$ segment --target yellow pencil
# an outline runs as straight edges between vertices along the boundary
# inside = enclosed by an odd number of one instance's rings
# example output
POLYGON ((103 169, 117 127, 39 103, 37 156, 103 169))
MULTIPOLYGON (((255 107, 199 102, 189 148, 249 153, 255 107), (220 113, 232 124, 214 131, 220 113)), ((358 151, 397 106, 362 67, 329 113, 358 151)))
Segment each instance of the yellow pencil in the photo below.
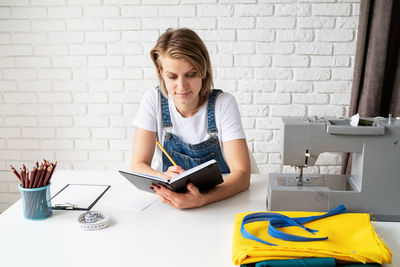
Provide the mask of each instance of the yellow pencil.
POLYGON ((162 151, 164 153, 174 166, 178 166, 177 165, 173 159, 172 158, 162 146, 159 142, 160 141, 156 140, 156 143, 162 151))

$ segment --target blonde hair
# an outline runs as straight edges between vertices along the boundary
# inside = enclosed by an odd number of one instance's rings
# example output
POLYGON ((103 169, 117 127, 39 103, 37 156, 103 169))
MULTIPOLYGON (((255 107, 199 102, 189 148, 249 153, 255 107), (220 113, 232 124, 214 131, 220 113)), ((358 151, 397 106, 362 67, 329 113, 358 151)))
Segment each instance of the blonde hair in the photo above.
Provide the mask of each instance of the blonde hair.
POLYGON ((156 69, 161 91, 167 98, 168 94, 165 83, 160 72, 162 70, 161 57, 166 55, 176 59, 184 60, 190 63, 195 69, 202 79, 202 86, 199 95, 199 100, 198 107, 199 107, 208 100, 208 97, 213 87, 213 80, 211 63, 207 49, 205 45, 198 35, 193 31, 187 28, 172 29, 170 28, 159 37, 155 46, 150 52, 150 56, 156 69))

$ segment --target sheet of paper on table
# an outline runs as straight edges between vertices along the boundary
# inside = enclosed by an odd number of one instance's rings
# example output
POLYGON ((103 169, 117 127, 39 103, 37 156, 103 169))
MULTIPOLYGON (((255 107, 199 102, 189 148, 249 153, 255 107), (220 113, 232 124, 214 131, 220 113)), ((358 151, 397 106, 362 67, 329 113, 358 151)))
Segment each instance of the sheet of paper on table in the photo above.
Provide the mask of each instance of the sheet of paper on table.
POLYGON ((110 190, 110 194, 104 196, 104 200, 103 205, 121 209, 129 210, 135 212, 140 212, 144 210, 150 206, 154 203, 159 199, 157 195, 139 190, 125 179, 121 176, 121 184, 117 187, 113 186, 110 190))

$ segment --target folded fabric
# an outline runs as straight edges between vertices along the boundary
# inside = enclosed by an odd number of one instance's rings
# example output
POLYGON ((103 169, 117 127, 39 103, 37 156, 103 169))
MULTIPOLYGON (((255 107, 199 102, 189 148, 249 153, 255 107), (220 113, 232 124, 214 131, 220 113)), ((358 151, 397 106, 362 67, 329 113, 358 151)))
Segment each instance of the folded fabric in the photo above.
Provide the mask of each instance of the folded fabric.
POLYGON ((371 263, 361 264, 363 263, 352 263, 348 264, 337 264, 336 266, 354 267, 379 267, 383 266, 381 264, 371 263))
POLYGON ((336 264, 336 263, 334 258, 303 258, 305 259, 300 259, 278 260, 271 260, 263 261, 255 263, 245 264, 240 265, 240 267, 331 267, 335 266, 354 267, 379 267, 383 265, 379 264, 372 263, 368 264, 356 263, 336 264))
MULTIPOLYGON (((339 214, 317 220, 304 223, 305 229, 297 226, 283 227, 278 229, 289 235, 299 236, 313 238, 320 238, 329 237, 325 240, 308 242, 288 241, 270 236, 267 231, 269 223, 268 221, 256 221, 246 224, 245 228, 247 232, 268 243, 275 244, 273 246, 261 243, 254 240, 244 238, 240 230, 243 218, 252 213, 240 213, 235 216, 235 220, 232 247, 232 260, 235 265, 259 262, 267 260, 293 259, 306 258, 334 258, 337 260, 346 262, 377 263, 391 263, 391 252, 387 246, 380 239, 375 232, 370 222, 369 214, 361 213, 349 213, 339 214), (305 231, 311 229, 319 231, 305 231)), ((313 212, 273 212, 288 216, 292 218, 323 215, 325 213, 313 212)))
POLYGON ((335 266, 354 267, 379 267, 383 265, 379 264, 372 263, 368 264, 356 263, 336 264, 336 263, 334 258, 303 258, 305 259, 300 259, 278 260, 271 260, 263 261, 255 263, 245 264, 239 265, 242 267, 331 267, 335 266))
POLYGON ((242 264, 241 267, 332 267, 336 266, 336 263, 334 258, 305 258, 304 259, 300 259, 278 260, 271 260, 263 261, 255 263, 247 264, 242 264))

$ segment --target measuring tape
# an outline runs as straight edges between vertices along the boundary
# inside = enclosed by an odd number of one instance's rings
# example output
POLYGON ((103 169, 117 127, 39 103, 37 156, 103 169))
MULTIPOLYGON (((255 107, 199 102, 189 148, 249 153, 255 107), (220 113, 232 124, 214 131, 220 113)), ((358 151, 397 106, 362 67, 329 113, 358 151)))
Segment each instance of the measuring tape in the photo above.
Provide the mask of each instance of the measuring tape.
POLYGON ((79 216, 77 221, 80 226, 82 230, 88 231, 97 230, 103 229, 109 226, 110 222, 110 218, 105 214, 101 212, 97 211, 89 211, 84 213, 79 216))

